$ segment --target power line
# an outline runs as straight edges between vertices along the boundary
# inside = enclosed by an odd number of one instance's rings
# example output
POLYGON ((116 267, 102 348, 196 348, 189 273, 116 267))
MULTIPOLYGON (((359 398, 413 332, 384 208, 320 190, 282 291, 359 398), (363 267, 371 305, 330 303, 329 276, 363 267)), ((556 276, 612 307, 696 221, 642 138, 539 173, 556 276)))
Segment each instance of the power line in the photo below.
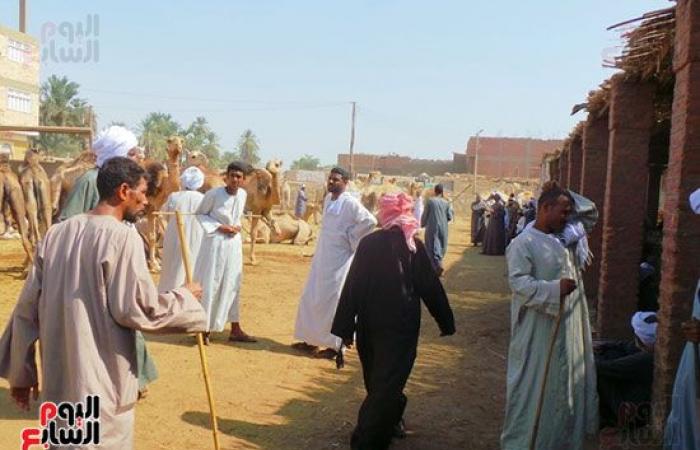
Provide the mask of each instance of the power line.
POLYGON ((118 111, 139 111, 152 112, 177 113, 198 113, 202 114, 234 112, 242 112, 291 111, 321 109, 338 108, 345 105, 346 104, 334 105, 280 106, 240 108, 242 107, 231 107, 223 109, 199 108, 189 108, 185 109, 157 107, 155 108, 146 106, 142 107, 126 106, 113 106, 96 103, 95 105, 100 107, 100 109, 106 109, 118 111))
POLYGON ((246 103, 257 104, 298 106, 319 107, 339 106, 351 103, 347 101, 310 101, 288 100, 269 100, 247 99, 232 99, 196 97, 176 96, 148 93, 142 93, 130 91, 117 91, 96 89, 81 87, 81 90, 85 91, 112 95, 127 96, 131 96, 143 98, 153 98, 166 100, 183 101, 209 102, 222 103, 246 103))

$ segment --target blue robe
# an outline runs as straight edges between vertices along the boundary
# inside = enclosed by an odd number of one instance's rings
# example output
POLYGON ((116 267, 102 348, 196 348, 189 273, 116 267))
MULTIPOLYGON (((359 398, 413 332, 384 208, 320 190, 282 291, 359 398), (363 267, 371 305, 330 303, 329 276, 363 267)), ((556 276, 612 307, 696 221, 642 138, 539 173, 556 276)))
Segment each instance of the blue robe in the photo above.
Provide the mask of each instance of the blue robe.
POLYGON ((302 218, 304 215, 306 210, 307 196, 305 191, 300 189, 297 195, 295 207, 295 216, 298 218, 302 218))
POLYGON ((434 197, 427 200, 421 220, 421 226, 425 228, 425 243, 430 257, 435 269, 442 267, 442 261, 447 250, 448 238, 448 224, 453 218, 453 212, 451 206, 444 198, 438 197, 434 197))
POLYGON ((544 233, 531 226, 525 229, 507 248, 509 283, 514 296, 511 305, 511 335, 508 356, 505 421, 501 438, 501 449, 506 450, 527 450, 529 446, 545 371, 546 360, 560 302, 560 278, 572 278, 579 287, 567 297, 563 316, 557 336, 548 377, 536 446, 537 450, 583 450, 585 441, 595 438, 598 428, 598 402, 589 315, 581 271, 576 265, 573 250, 564 247, 554 235, 544 233))
MULTIPOLYGON (((700 356, 694 343, 687 342, 678 369, 673 391, 672 402, 672 409, 666 424, 664 440, 664 448, 671 450, 691 450, 700 448, 700 432, 699 415, 697 399, 697 386, 698 381, 697 372, 700 368, 700 356)), ((700 320, 700 282, 699 280, 693 306, 693 318, 700 320)))

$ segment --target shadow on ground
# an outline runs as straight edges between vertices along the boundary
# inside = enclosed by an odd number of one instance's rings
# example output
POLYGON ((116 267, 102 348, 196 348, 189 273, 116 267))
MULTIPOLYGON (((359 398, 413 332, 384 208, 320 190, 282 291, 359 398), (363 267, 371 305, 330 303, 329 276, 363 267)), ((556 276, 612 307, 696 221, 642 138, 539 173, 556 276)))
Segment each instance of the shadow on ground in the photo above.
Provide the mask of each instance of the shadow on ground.
MULTIPOLYGON (((457 335, 440 339, 437 327, 424 307, 422 334, 416 364, 406 391, 409 401, 405 417, 412 434, 406 439, 394 442, 392 450, 497 449, 505 399, 505 372, 509 325, 509 298, 503 257, 481 256, 477 247, 453 246, 447 260, 448 269, 444 281, 456 317, 457 335)), ((241 440, 251 448, 270 449, 328 449, 349 448, 349 437, 355 422, 357 410, 364 395, 359 362, 354 352, 349 352, 346 369, 336 371, 332 362, 310 383, 304 386, 280 387, 297 391, 299 396, 283 405, 273 418, 263 418, 259 421, 241 421, 233 417, 219 417, 220 432, 241 440)), ((209 413, 205 411, 187 411, 182 416, 184 422, 209 429, 209 413)), ((272 341, 261 344, 270 346, 274 352, 278 343, 272 341)))
POLYGON ((39 407, 36 402, 32 402, 32 410, 26 412, 19 409, 10 396, 9 389, 2 387, 4 388, 0 388, 0 420, 36 420, 37 414, 35 407, 39 407))

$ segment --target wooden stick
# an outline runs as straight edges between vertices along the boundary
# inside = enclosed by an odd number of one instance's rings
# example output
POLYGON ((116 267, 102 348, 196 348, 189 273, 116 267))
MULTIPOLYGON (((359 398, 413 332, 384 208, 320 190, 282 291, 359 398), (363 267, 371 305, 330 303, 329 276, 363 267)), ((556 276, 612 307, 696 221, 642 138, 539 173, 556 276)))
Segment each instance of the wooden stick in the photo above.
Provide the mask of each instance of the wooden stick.
POLYGON ((551 336, 547 359, 546 358, 545 370, 539 396, 534 424, 529 447, 529 450, 536 450, 536 441, 538 433, 541 414, 543 406, 547 383, 548 376, 554 349, 564 310, 564 301, 560 301, 559 310, 557 315, 553 332, 551 336))
MULTIPOLYGON (((183 213, 178 211, 174 212, 155 211, 155 212, 150 213, 156 216, 171 216, 179 214, 182 216, 189 216, 198 215, 195 213, 183 213)), ((261 218, 264 216, 260 215, 246 214, 243 216, 247 217, 252 218, 254 217, 261 218)))
MULTIPOLYGON (((196 334, 200 358, 207 396, 209 404, 211 423, 215 450, 220 450, 218 435, 218 427, 216 414, 208 368, 203 341, 203 333, 196 334)), ((186 277, 187 284, 192 283, 193 277, 189 251, 186 241, 183 219, 181 212, 176 210, 175 214, 178 230, 179 240, 186 277)))

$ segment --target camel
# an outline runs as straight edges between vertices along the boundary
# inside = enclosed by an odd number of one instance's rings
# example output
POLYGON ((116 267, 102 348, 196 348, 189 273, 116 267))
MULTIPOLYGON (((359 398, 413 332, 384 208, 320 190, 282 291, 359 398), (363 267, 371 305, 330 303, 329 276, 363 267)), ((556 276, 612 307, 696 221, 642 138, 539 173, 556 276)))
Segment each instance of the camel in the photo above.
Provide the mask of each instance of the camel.
POLYGON ((203 193, 213 188, 218 187, 225 186, 224 177, 220 171, 210 168, 207 156, 203 153, 198 151, 187 152, 186 163, 186 167, 190 167, 194 166, 199 168, 204 173, 205 177, 204 183, 200 190, 203 193))
POLYGON ((179 191, 181 187, 180 182, 180 160, 183 148, 183 139, 178 136, 171 136, 167 141, 167 149, 168 159, 165 164, 151 160, 145 160, 141 163, 149 174, 147 196, 149 203, 146 210, 147 224, 147 240, 148 256, 147 261, 151 272, 160 272, 160 265, 156 256, 158 231, 165 228, 161 219, 154 213, 161 210, 171 193, 179 191))
POLYGON ((96 167, 96 155, 91 151, 84 151, 74 159, 59 166, 50 179, 50 185, 52 212, 53 217, 56 218, 63 207, 77 179, 89 170, 96 167))
POLYGON ((259 243, 277 243, 290 242, 295 245, 307 245, 313 238, 313 231, 310 225, 305 220, 297 219, 286 213, 275 216, 275 223, 277 227, 277 231, 267 226, 264 222, 260 224, 256 236, 259 243))
POLYGON ((388 193, 399 192, 403 190, 396 184, 396 179, 392 178, 386 181, 382 180, 381 184, 375 184, 374 179, 380 179, 381 173, 377 171, 369 172, 369 175, 365 182, 365 186, 361 190, 361 202, 372 214, 378 210, 379 203, 379 199, 383 194, 388 193))
POLYGON ((2 221, 0 221, 0 239, 5 240, 14 239, 18 239, 21 237, 17 231, 13 228, 13 223, 12 211, 7 202, 2 205, 2 221))
POLYGON ((44 169, 39 163, 40 159, 38 150, 34 148, 29 148, 25 154, 25 164, 20 170, 19 180, 24 194, 26 212, 29 225, 30 241, 35 247, 51 225, 52 219, 52 205, 50 181, 44 169))
POLYGON ((286 178, 282 184, 281 191, 281 206, 283 211, 288 211, 294 209, 294 205, 292 202, 292 196, 291 187, 288 181, 287 182, 286 178))
POLYGON ((28 231, 26 219, 26 210, 23 197, 22 190, 19 180, 15 173, 11 169, 9 164, 10 152, 2 152, 0 155, 0 204, 3 208, 7 204, 11 210, 13 218, 19 230, 21 241, 29 262, 33 261, 33 249, 28 238, 28 231))
POLYGON ((272 207, 280 204, 280 197, 279 174, 282 162, 278 160, 271 160, 267 164, 265 169, 255 169, 246 176, 246 180, 243 186, 247 193, 246 210, 252 214, 250 235, 251 249, 250 261, 253 265, 257 264, 255 253, 255 248, 256 240, 252 237, 257 235, 258 224, 261 218, 271 229, 275 229, 276 234, 280 232, 271 216, 272 207))
POLYGON ((313 218, 314 224, 318 226, 320 219, 320 214, 321 206, 324 202, 312 202, 308 201, 306 207, 306 209, 303 216, 302 215, 302 220, 310 224, 310 219, 313 218))

